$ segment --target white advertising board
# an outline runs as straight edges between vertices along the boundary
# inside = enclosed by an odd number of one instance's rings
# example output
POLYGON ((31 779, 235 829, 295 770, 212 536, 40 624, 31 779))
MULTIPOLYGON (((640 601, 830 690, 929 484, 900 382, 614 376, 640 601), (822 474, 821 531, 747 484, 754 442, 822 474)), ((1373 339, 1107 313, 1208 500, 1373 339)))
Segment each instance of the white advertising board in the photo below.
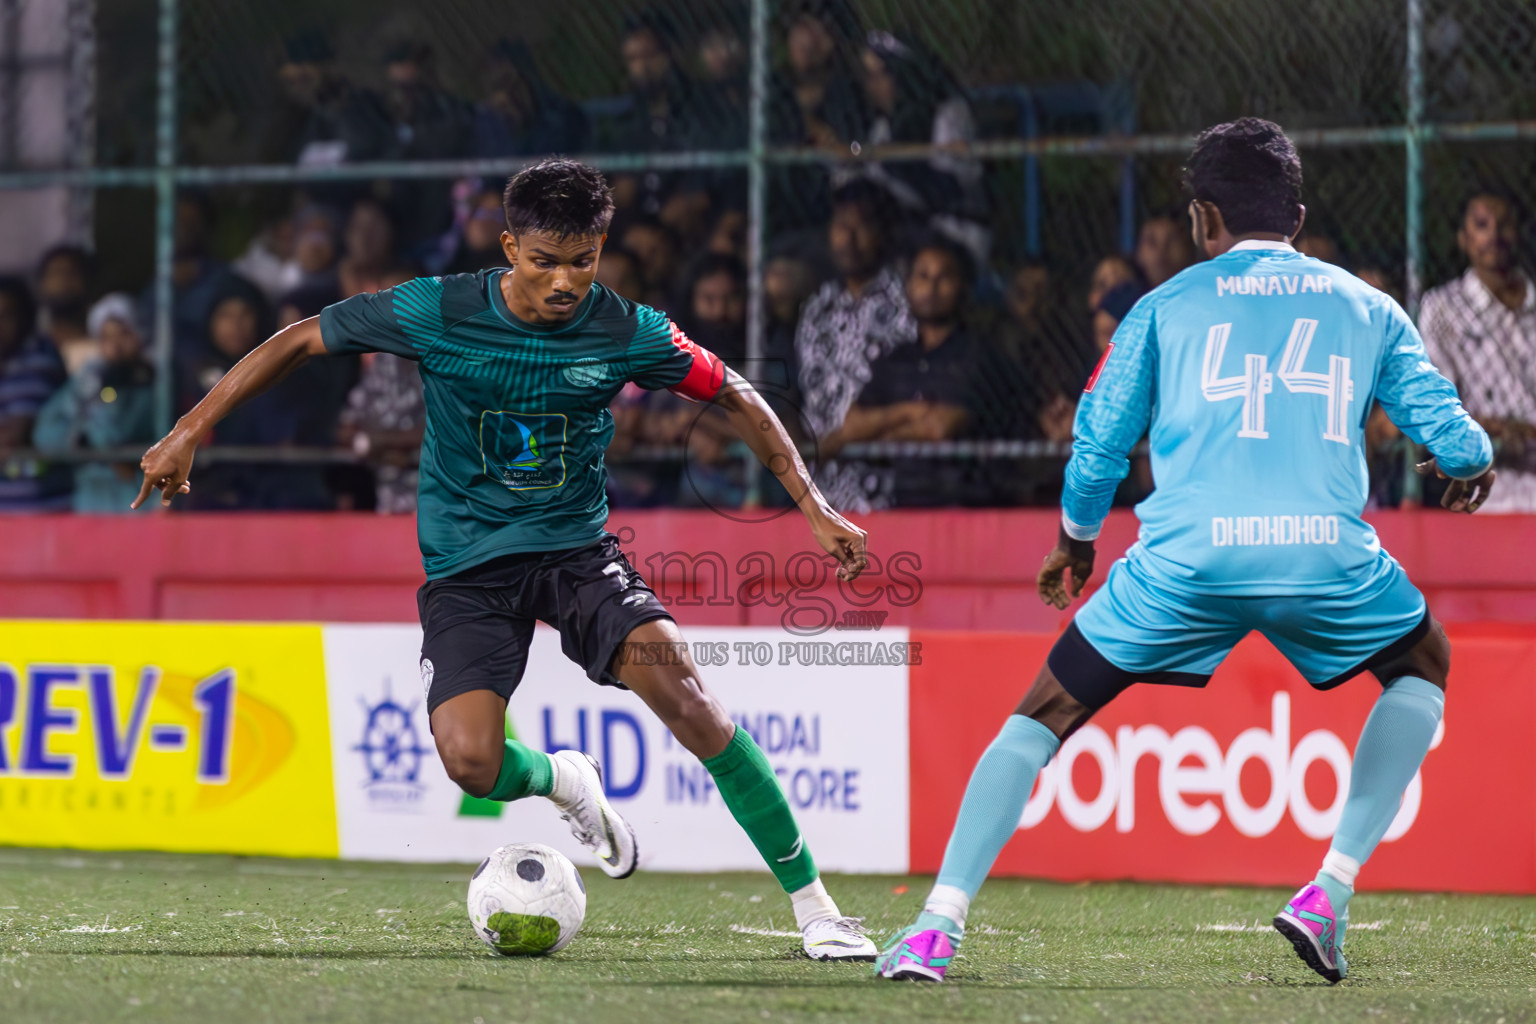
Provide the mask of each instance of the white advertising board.
MULTIPOLYGON (((694 628, 684 631, 703 678, 735 720, 753 734, 779 777, 817 862, 825 870, 899 873, 907 870, 909 803, 908 669, 901 656, 908 638, 904 629, 881 630, 873 658, 867 642, 809 641, 772 628, 694 628)), ((412 626, 329 625, 324 640, 340 849, 343 858, 475 862, 497 846, 512 841, 547 842, 584 866, 596 863, 573 839, 550 802, 536 798, 505 804, 467 800, 442 769, 431 738, 419 668, 420 629, 412 626)), ((532 645, 527 672, 510 705, 510 720, 520 741, 543 750, 582 748, 601 760, 610 799, 637 831, 642 869, 702 871, 763 868, 761 858, 725 808, 705 769, 630 691, 596 685, 561 654, 558 635, 541 626, 532 645)))

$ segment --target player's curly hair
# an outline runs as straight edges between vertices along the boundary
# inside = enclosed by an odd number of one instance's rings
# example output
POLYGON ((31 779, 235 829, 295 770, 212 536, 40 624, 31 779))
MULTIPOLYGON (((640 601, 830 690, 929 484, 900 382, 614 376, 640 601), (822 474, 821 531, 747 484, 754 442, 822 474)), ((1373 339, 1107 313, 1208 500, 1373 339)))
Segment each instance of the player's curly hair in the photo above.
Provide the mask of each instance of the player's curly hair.
POLYGON ((1229 231, 1235 235, 1257 232, 1289 235, 1297 229, 1297 208, 1301 201, 1302 167, 1295 147, 1278 124, 1260 118, 1246 117, 1211 127, 1199 135, 1184 171, 1185 184, 1194 199, 1216 205, 1229 231))
POLYGON ((594 168, 576 161, 562 158, 550 158, 526 168, 510 178, 503 195, 503 205, 509 232, 515 236, 531 233, 546 233, 562 239, 573 236, 592 236, 606 233, 614 213, 614 203, 610 189, 603 175, 594 168))

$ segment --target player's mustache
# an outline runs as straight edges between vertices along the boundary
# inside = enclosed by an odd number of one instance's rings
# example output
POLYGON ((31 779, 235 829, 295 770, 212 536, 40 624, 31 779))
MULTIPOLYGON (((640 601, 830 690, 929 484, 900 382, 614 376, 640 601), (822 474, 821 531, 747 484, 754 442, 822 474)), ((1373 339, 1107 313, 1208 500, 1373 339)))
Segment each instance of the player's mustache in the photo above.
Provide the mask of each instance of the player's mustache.
POLYGON ((547 298, 547 302, 564 301, 574 302, 578 300, 578 296, 573 292, 555 292, 547 298))

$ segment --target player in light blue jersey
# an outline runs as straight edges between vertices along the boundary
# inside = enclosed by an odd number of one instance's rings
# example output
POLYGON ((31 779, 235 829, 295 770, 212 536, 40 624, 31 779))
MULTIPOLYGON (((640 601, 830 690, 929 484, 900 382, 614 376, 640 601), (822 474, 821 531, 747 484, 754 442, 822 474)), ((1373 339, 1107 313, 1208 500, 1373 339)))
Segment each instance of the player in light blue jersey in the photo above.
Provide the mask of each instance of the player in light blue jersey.
POLYGON ((916 923, 901 933, 876 964, 883 977, 940 980, 960 940, 971 900, 1018 822, 1038 773, 1072 732, 1133 682, 1203 686, 1237 641, 1259 630, 1320 690, 1370 670, 1384 687, 1359 739, 1343 813, 1321 871, 1276 916, 1275 925, 1312 969, 1332 982, 1346 974, 1342 943, 1356 874, 1385 834, 1441 720, 1450 652, 1448 641, 1419 593, 1361 516, 1368 492, 1363 429, 1374 402, 1434 457, 1419 468, 1452 479, 1443 503, 1453 511, 1474 512, 1493 486, 1491 441, 1461 406, 1453 386, 1431 365, 1415 327, 1394 300, 1338 268, 1301 255, 1289 244, 1302 226, 1301 164, 1291 141, 1271 122, 1247 117, 1201 134, 1186 169, 1195 239, 1211 259, 1186 270, 1142 299, 1124 320, 1085 389, 1076 417, 1074 451, 1066 473, 1061 534, 1037 577, 1041 599, 1064 610, 1094 569, 1094 543, 1135 444, 1148 435, 1157 490, 1137 508, 1141 535, 1055 645, 1037 679, 974 769, 935 885, 916 923))

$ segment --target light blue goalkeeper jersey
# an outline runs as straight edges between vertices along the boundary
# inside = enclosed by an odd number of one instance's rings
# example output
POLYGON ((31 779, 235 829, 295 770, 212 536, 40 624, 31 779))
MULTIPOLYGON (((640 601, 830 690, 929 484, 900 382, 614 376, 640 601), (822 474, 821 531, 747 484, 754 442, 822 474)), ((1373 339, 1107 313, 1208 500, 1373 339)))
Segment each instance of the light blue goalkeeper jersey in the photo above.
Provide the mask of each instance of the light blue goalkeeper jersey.
POLYGON ((1363 428, 1375 401, 1412 440, 1427 446, 1447 474, 1469 480, 1492 465, 1492 442, 1461 405, 1453 385, 1432 366, 1416 328, 1395 300, 1337 267, 1302 255, 1283 243, 1243 242, 1227 254, 1189 268, 1142 299, 1123 321, 1079 403, 1063 498, 1063 522, 1069 536, 1096 538, 1134 446, 1149 432, 1155 493, 1139 505, 1140 539, 1127 555, 1146 576, 1183 592, 1237 596, 1336 592, 1374 569, 1383 552, 1374 530, 1360 518, 1369 491, 1363 428))

